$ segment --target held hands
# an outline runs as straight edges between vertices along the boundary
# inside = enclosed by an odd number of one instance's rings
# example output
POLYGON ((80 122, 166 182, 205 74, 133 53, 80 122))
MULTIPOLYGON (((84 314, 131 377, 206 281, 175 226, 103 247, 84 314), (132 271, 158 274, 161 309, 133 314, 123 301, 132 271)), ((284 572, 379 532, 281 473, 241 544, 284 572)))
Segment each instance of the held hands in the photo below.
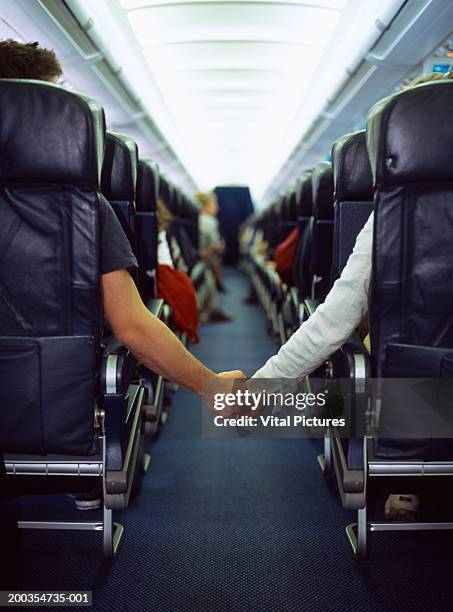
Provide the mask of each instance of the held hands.
POLYGON ((251 392, 249 388, 250 384, 242 371, 238 370, 223 372, 214 376, 206 387, 204 395, 204 399, 208 409, 217 416, 228 418, 242 416, 255 416, 261 412, 263 407, 254 402, 250 401, 251 392), (245 400, 247 395, 248 401, 245 400))
POLYGON ((246 381, 246 376, 241 370, 233 370, 216 374, 206 382, 202 395, 207 408, 211 412, 216 415, 226 418, 231 417, 238 413, 238 407, 231 402, 234 405, 228 405, 225 400, 231 397, 234 393, 241 381, 246 381))

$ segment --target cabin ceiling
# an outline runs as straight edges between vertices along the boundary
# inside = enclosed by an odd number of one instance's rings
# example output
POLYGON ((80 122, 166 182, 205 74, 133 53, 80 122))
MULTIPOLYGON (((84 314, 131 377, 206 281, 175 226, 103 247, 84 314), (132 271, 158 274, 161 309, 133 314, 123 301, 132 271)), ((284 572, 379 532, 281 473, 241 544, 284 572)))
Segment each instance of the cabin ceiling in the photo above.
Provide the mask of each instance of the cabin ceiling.
POLYGON ((135 78, 137 89, 143 92, 147 82, 161 98, 158 113, 153 109, 154 101, 144 103, 197 185, 204 190, 219 184, 248 184, 257 200, 263 194, 313 120, 322 110, 327 98, 341 81, 349 76, 351 62, 368 49, 370 37, 375 40, 385 26, 378 20, 391 7, 392 15, 403 0, 196 0, 77 0, 93 16, 96 29, 102 34, 114 20, 122 38, 127 30, 128 48, 110 36, 109 50, 116 50, 116 60, 130 75, 134 69, 131 63, 145 67, 135 78))
POLYGON ((313 0, 309 2, 249 1, 173 1, 119 0, 129 22, 191 159, 196 181, 204 186, 234 183, 256 184, 266 180, 259 174, 265 158, 279 146, 282 136, 287 130, 334 34, 348 0, 313 0))

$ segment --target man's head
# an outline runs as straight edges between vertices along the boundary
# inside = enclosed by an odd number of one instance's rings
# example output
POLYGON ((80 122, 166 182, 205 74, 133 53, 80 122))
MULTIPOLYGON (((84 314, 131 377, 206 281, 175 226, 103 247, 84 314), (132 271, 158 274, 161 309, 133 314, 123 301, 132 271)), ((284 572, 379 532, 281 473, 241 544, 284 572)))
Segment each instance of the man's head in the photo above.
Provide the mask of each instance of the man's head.
POLYGON ((0 40, 0 78, 25 79, 33 79, 54 82, 62 75, 62 69, 54 51, 39 47, 38 43, 21 43, 11 39, 6 40, 0 40))

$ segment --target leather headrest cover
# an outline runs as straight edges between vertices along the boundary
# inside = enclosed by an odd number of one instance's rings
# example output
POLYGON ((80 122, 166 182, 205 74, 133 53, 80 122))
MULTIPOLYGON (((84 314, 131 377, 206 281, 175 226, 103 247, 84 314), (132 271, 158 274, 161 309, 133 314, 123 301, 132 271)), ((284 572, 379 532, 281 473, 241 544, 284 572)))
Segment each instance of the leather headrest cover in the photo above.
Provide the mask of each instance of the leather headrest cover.
POLYGON ((333 174, 331 162, 321 162, 313 169, 312 176, 313 200, 313 216, 317 219, 333 219, 333 174))
POLYGON ((150 212, 155 212, 156 210, 159 186, 159 171, 156 163, 147 159, 143 159, 138 162, 138 172, 136 190, 136 207, 137 211, 150 212))
POLYGON ((171 210, 171 204, 170 187, 168 182, 166 178, 160 175, 159 186, 158 191, 160 199, 165 203, 167 207, 171 210))
POLYGON ((293 189, 290 194, 289 199, 287 204, 288 214, 288 220, 293 221, 297 218, 297 193, 295 189, 293 189))
POLYGON ((453 81, 446 80, 419 85, 384 99, 372 107, 367 118, 367 146, 375 185, 386 185, 412 182, 453 180, 453 123, 450 118, 453 106, 453 81))
POLYGON ((138 149, 136 143, 130 138, 122 134, 107 132, 106 137, 106 144, 103 168, 101 182, 101 188, 102 192, 106 198, 112 201, 134 201, 137 179, 138 157, 138 149))
POLYGON ((97 102, 88 97, 70 92, 56 85, 40 81, 0 79, 0 184, 21 183, 43 184, 50 183, 65 183, 99 190, 104 151, 105 122, 103 109, 97 102))
POLYGON ((366 133, 363 129, 363 131, 347 134, 336 141, 333 146, 332 151, 332 157, 334 184, 334 197, 336 201, 373 201, 373 184, 366 142, 366 133))
POLYGON ((298 202, 299 216, 306 217, 310 217, 313 212, 313 196, 311 176, 312 172, 311 170, 303 173, 299 184, 298 191, 298 202))

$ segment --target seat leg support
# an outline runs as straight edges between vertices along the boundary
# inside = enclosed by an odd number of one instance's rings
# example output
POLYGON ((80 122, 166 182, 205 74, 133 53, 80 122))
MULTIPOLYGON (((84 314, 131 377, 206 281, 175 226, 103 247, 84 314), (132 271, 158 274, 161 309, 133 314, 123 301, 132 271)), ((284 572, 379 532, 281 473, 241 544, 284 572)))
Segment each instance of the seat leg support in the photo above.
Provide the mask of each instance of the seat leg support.
POLYGON ((351 524, 346 527, 346 533, 355 555, 359 559, 365 559, 368 554, 368 544, 369 526, 367 522, 367 508, 358 508, 358 522, 351 524))
POLYGON ((331 475, 332 469, 332 461, 331 440, 330 436, 327 432, 324 438, 324 453, 317 456, 317 460, 320 467, 323 473, 326 477, 331 475))
POLYGON ((122 537, 124 529, 122 525, 113 521, 113 515, 112 510, 107 508, 104 505, 103 516, 103 524, 102 528, 103 534, 103 546, 104 556, 107 558, 112 558, 116 556, 118 547, 122 537))

